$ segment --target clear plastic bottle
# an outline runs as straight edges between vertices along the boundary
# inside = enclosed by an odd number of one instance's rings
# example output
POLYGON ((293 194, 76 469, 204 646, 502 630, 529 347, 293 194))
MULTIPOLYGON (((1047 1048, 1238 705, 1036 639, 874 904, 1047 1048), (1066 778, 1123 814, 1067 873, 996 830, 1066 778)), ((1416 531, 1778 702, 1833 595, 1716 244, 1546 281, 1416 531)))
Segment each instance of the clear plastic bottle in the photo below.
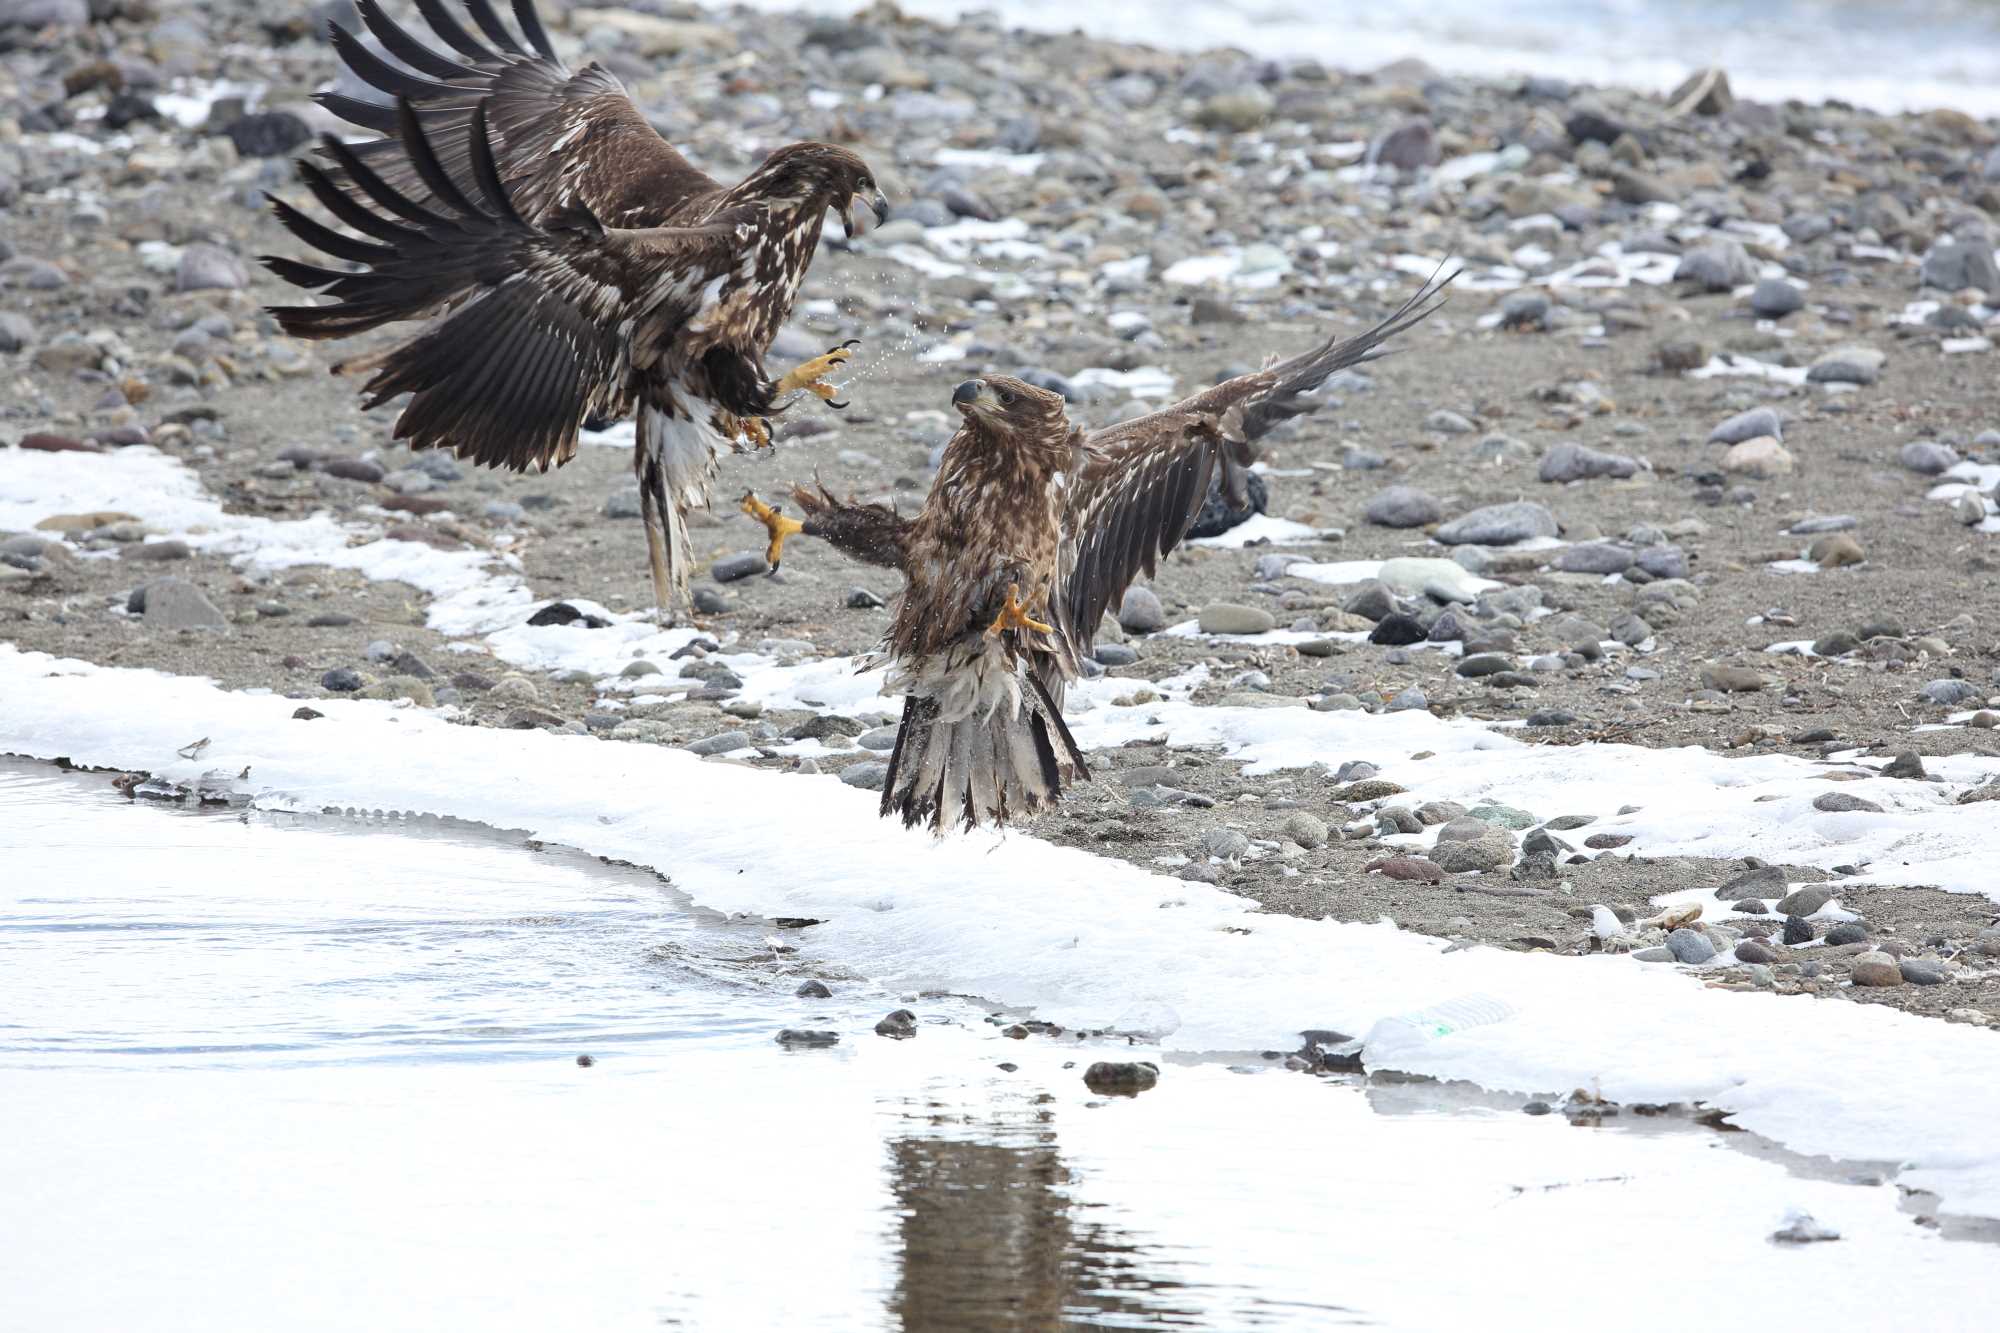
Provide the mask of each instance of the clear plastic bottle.
POLYGON ((1459 1032, 1504 1021, 1516 1013, 1514 1006, 1485 994, 1466 994, 1414 1011, 1385 1017, 1372 1026, 1363 1042, 1364 1064, 1394 1065, 1404 1056, 1419 1053, 1439 1040, 1459 1032))

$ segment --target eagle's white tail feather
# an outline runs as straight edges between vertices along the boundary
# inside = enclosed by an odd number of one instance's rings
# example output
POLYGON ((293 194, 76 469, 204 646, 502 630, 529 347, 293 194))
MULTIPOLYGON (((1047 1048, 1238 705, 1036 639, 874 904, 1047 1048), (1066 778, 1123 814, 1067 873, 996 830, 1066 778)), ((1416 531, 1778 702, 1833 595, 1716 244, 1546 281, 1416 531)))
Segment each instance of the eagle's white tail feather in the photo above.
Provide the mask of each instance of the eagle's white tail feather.
POLYGON ((685 418, 673 417, 648 405, 639 414, 635 460, 660 612, 665 616, 674 595, 684 604, 691 598, 690 582, 695 560, 685 514, 693 506, 708 507, 717 470, 717 455, 708 431, 685 418))
POLYGON ((672 589, 683 604, 691 600, 691 573, 694 562, 692 545, 682 501, 669 487, 665 512, 667 562, 672 589))
MULTIPOLYGON (((1024 702, 1022 671, 1018 660, 999 642, 981 637, 914 661, 893 661, 883 688, 886 694, 923 695, 935 701, 941 721, 954 721, 977 715, 989 717, 1003 711, 1011 715, 1020 712, 1024 702)), ((872 658, 868 665, 880 664, 872 658)))
POLYGON ((906 825, 925 824, 936 832, 994 824, 1053 807, 1069 780, 1088 776, 1087 767, 1061 716, 1060 705, 1026 662, 998 642, 984 639, 955 646, 945 654, 895 666, 886 687, 907 697, 883 793, 882 814, 898 813, 906 825))

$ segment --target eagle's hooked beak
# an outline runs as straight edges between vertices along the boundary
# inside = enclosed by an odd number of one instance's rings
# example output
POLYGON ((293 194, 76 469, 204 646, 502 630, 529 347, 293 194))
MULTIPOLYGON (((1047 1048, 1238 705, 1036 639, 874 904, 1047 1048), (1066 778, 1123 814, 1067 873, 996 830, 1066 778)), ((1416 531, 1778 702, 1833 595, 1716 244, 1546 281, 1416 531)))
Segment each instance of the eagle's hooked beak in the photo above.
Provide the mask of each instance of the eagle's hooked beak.
POLYGON ((972 379, 959 383, 952 396, 952 403, 963 414, 969 416, 983 408, 992 406, 992 396, 986 384, 982 380, 972 379))
POLYGON ((840 214, 847 234, 850 239, 860 234, 855 223, 855 202, 861 202, 867 205, 872 215, 871 229, 880 225, 889 216, 889 204, 885 194, 879 188, 870 197, 863 199, 858 197, 851 199, 840 214))

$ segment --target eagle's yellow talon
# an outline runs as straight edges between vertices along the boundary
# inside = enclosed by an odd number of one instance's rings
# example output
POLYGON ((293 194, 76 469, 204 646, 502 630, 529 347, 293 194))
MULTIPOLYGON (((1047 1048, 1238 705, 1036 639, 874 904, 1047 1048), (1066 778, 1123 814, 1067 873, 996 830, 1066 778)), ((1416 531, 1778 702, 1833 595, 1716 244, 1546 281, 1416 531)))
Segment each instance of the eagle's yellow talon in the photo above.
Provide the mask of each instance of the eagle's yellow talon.
POLYGON ((851 358, 851 350, 844 345, 801 364, 780 378, 776 387, 780 394, 803 390, 823 399, 832 400, 839 391, 821 378, 851 358))
POLYGON ((1033 630, 1043 633, 1053 633, 1052 626, 1033 619, 1019 599, 1019 584, 1010 584, 1007 599, 986 632, 987 637, 995 637, 1007 630, 1033 630))
POLYGON ((771 447, 771 440, 767 423, 761 418, 747 417, 740 418, 738 424, 740 434, 753 452, 759 449, 771 447))
POLYGON ((787 536, 803 531, 803 524, 782 514, 756 497, 754 492, 746 492, 740 504, 740 509, 766 527, 770 537, 766 553, 766 561, 774 571, 780 567, 784 540, 787 536))

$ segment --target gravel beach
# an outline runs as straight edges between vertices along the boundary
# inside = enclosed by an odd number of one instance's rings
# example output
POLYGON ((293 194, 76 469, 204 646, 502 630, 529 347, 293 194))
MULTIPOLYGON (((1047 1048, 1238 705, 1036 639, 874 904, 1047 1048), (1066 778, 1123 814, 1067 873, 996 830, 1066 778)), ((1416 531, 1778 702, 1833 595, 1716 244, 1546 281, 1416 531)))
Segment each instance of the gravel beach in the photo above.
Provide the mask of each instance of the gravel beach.
MULTIPOLYGON (((1488 721, 1540 746, 1699 747, 1738 759, 1785 754, 1825 766, 1824 813, 1873 808, 1842 785, 1879 768, 1958 803, 2000 799, 2000 784, 1947 783, 1940 759, 2000 756, 2000 125, 1949 111, 1891 117, 1840 106, 1739 101, 1718 70, 1665 97, 1554 81, 1448 78, 1412 59, 1363 75, 1218 51, 1193 56, 872 11, 818 20, 640 1, 621 9, 542 4, 564 58, 613 69, 666 136, 723 179, 798 137, 847 143, 873 163, 894 206, 888 222, 852 241, 831 226, 774 363, 860 338, 842 414, 803 403, 778 422, 775 455, 727 460, 712 514, 696 514, 697 624, 714 640, 801 661, 866 652, 885 629, 897 579, 798 537, 767 576, 763 528, 734 507, 746 489, 776 503, 798 481, 916 509, 927 489, 957 381, 993 369, 1061 390, 1079 422, 1110 423, 1393 311, 1440 263, 1464 267, 1445 308, 1264 442, 1265 514, 1179 552, 1102 627, 1099 662, 1140 711, 1198 667, 1197 706, 1392 711, 1488 721)), ((336 122, 306 99, 337 74, 322 22, 348 7, 0 0, 0 486, 23 453, 154 448, 187 465, 229 512, 288 520, 323 512, 356 533, 510 557, 536 594, 628 614, 651 604, 628 438, 614 428, 553 474, 518 478, 404 450, 328 366, 351 351, 285 339, 261 308, 296 297, 255 260, 301 249, 268 215, 264 190, 302 200, 288 160, 336 122)), ((1220 750, 1139 740, 1095 753, 1096 778, 1026 832, 1217 884, 1281 913, 1397 924, 1454 940, 1561 953, 1636 951, 1719 984, 1885 1004, 2000 1030, 2000 916, 1988 895, 1872 885, 1869 869, 1650 855, 1552 809, 1426 801, 1372 777, 1384 754, 1253 776, 1220 750), (1655 897, 1692 890, 1738 917, 1665 919, 1655 897), (1383 840, 1444 827, 1427 856, 1383 840)), ((25 648, 314 699, 358 692, 454 709, 467 725, 566 729, 877 782, 894 701, 859 717, 746 705, 702 653, 627 669, 697 686, 660 702, 615 707, 590 673, 521 674, 477 640, 438 633, 416 588, 320 565, 254 573, 111 509, 0 532, 0 638, 25 648), (804 735, 832 754, 741 756, 804 735)), ((1655 796, 1636 767, 1627 804, 1655 796)))

